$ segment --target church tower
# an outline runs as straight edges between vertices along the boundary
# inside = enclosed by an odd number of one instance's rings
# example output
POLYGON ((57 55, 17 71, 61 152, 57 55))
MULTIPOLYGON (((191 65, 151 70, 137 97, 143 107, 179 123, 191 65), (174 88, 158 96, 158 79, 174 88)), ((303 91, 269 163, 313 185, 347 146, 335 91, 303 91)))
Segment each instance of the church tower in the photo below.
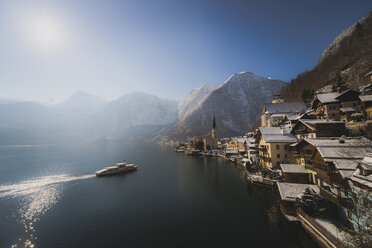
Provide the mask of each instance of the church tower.
POLYGON ((217 128, 216 124, 215 115, 213 117, 213 125, 211 133, 213 139, 217 141, 217 128))

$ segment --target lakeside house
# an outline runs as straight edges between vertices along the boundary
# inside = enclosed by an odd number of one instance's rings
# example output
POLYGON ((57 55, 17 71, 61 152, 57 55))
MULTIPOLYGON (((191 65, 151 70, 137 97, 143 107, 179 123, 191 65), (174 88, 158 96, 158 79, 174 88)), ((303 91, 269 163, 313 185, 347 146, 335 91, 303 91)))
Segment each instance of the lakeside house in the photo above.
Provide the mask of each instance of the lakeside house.
POLYGON ((294 164, 280 164, 280 168, 282 172, 282 176, 283 182, 290 183, 295 183, 306 184, 310 183, 309 174, 304 165, 294 164))
POLYGON ((305 167, 311 175, 311 181, 320 187, 320 194, 331 203, 333 203, 334 209, 338 214, 339 218, 346 226, 351 227, 352 217, 352 209, 354 205, 350 192, 351 192, 348 181, 355 171, 358 165, 367 153, 372 151, 371 141, 363 137, 343 137, 339 138, 316 138, 314 139, 306 138, 299 142, 294 148, 294 154, 305 167))
POLYGON ((319 193, 319 188, 317 185, 309 184, 286 183, 284 183, 286 182, 277 182, 277 188, 279 193, 280 201, 280 209, 284 216, 287 221, 292 222, 297 222, 298 220, 296 216, 297 216, 297 206, 295 205, 296 199, 299 195, 303 193, 307 188, 311 188, 313 190, 317 193, 319 193))
POLYGON ((280 163, 288 163, 293 160, 292 154, 289 148, 289 145, 297 141, 294 135, 289 133, 289 130, 284 127, 259 127, 256 138, 256 142, 258 145, 258 152, 259 150, 258 159, 259 165, 263 168, 279 168, 280 163))

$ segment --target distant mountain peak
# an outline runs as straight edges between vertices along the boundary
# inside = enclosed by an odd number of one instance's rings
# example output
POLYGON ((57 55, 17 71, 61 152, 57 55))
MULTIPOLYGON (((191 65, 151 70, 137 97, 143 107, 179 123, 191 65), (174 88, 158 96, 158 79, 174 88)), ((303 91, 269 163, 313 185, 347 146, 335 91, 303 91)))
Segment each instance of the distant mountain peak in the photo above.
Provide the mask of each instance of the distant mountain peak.
POLYGON ((194 89, 187 94, 179 101, 178 108, 178 115, 179 119, 182 119, 195 108, 197 107, 204 98, 214 90, 214 88, 208 84, 204 83, 199 87, 195 89, 194 89))
MULTIPOLYGON (((177 124, 163 133, 160 138, 160 142, 170 140, 175 140, 182 141, 189 137, 205 134, 211 130, 214 114, 216 117, 216 121, 219 131, 219 137, 226 137, 245 134, 258 120, 263 107, 265 103, 270 102, 273 94, 277 94, 286 83, 279 80, 272 80, 256 75, 251 72, 234 73, 223 83, 216 89, 202 97, 197 104, 193 104, 194 108, 189 108, 185 114, 178 114, 182 117, 177 124)), ((197 90, 193 90, 182 100, 186 103, 180 104, 179 111, 181 112, 183 106, 188 102, 184 99, 190 99, 197 90)))
POLYGON ((255 74, 252 72, 251 72, 245 71, 247 72, 242 72, 233 74, 223 83, 217 88, 220 88, 230 84, 250 84, 254 85, 261 82, 265 80, 269 80, 273 82, 277 81, 282 83, 283 81, 270 78, 266 78, 255 74))

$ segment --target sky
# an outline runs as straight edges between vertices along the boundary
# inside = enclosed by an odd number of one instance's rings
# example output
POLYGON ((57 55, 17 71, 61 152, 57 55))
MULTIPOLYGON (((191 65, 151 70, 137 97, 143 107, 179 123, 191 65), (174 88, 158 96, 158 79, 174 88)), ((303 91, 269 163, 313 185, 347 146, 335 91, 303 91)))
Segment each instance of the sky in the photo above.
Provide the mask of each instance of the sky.
POLYGON ((303 71, 312 69, 316 64, 324 49, 344 30, 372 10, 372 1, 368 0, 291 1, 261 0, 257 1, 241 0, 184 0, 124 0, 120 1, 98 0, 32 1, 4 0, 0 2, 0 98, 49 102, 63 101, 79 89, 112 100, 129 93, 139 91, 166 98, 177 99, 204 83, 217 87, 232 74, 244 71, 251 71, 258 75, 289 81, 303 71))

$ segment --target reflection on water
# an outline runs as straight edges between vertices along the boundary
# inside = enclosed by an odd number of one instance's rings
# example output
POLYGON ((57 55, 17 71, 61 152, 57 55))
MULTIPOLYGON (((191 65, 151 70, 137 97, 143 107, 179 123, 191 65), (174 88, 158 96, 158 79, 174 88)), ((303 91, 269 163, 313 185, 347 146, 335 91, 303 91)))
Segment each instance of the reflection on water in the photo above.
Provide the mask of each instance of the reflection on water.
POLYGON ((34 247, 34 241, 38 238, 33 234, 35 233, 34 224, 39 221, 40 216, 44 214, 57 202, 60 195, 63 183, 73 181, 86 179, 94 177, 94 175, 86 175, 77 177, 69 176, 63 173, 62 175, 46 176, 24 181, 14 184, 0 185, 0 198, 7 197, 20 198, 20 205, 15 214, 18 221, 24 227, 25 237, 24 239, 20 238, 11 247, 34 247))

